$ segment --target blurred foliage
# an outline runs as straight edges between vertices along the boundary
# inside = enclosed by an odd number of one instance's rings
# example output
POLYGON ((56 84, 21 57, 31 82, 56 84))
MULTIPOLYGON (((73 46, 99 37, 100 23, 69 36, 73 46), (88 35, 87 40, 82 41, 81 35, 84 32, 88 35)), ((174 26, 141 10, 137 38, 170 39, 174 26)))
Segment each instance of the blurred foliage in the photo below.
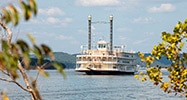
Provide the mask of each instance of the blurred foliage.
MULTIPOLYGON (((37 45, 35 39, 29 34, 28 36, 31 42, 31 46, 26 42, 24 40, 20 39, 15 42, 11 43, 12 34, 11 30, 7 27, 9 23, 10 24, 14 24, 12 25, 16 26, 19 24, 21 16, 27 21, 33 16, 37 16, 37 5, 36 0, 18 0, 15 2, 19 4, 9 4, 3 8, 0 8, 0 27, 2 27, 8 34, 7 39, 1 39, 0 62, 0 71, 4 74, 10 78, 4 78, 0 77, 0 80, 14 83, 24 90, 30 93, 32 97, 32 100, 40 100, 42 99, 40 95, 36 85, 37 82, 36 82, 38 75, 37 73, 36 79, 32 80, 29 80, 25 71, 23 70, 29 70, 31 69, 30 62, 31 64, 31 59, 30 54, 32 54, 37 57, 38 61, 37 62, 36 71, 37 69, 39 73, 45 77, 49 77, 49 74, 44 70, 43 65, 44 58, 47 56, 48 57, 52 60, 52 64, 57 70, 59 72, 65 77, 66 77, 65 73, 60 63, 54 62, 55 58, 55 57, 51 49, 46 45, 45 44, 37 45), (25 83, 25 87, 17 82, 17 79, 21 76, 22 76, 25 83), (22 63, 24 66, 20 65, 22 63)), ((4 92, 1 92, 1 96, 3 100, 10 100, 4 92)))
POLYGON ((184 49, 184 47, 186 48, 187 30, 187 18, 184 22, 180 22, 180 20, 176 25, 173 30, 173 33, 163 32, 162 33, 162 42, 157 45, 156 44, 153 48, 150 56, 144 56, 144 54, 143 53, 139 53, 139 57, 140 57, 142 61, 146 63, 147 67, 146 73, 142 73, 142 72, 137 75, 135 75, 135 79, 136 78, 143 81, 149 80, 148 79, 156 85, 160 86, 160 87, 164 92, 171 93, 175 93, 175 95, 179 94, 182 96, 184 96, 184 94, 187 98, 187 66, 186 68, 187 62, 187 54, 184 49), (167 78, 165 79, 163 79, 161 68, 161 66, 151 66, 152 63, 156 60, 158 60, 162 58, 163 57, 165 57, 172 62, 171 65, 166 68, 166 69, 169 73, 167 78))
POLYGON ((9 100, 8 96, 4 93, 2 92, 1 91, 1 96, 2 100, 9 100))
MULTIPOLYGON (((5 70, 11 74, 14 79, 18 78, 17 68, 18 66, 18 60, 21 59, 22 59, 22 62, 27 70, 31 69, 30 68, 30 63, 31 61, 30 54, 32 54, 36 56, 38 60, 37 65, 41 66, 44 60, 44 57, 49 56, 51 60, 55 60, 53 53, 49 47, 47 45, 43 44, 39 45, 39 46, 35 44, 32 44, 32 46, 30 46, 24 41, 20 39, 21 40, 17 40, 15 43, 11 43, 9 47, 7 40, 2 40, 2 51, 0 51, 0 70, 5 70)), ((54 65, 57 70, 58 68, 58 71, 64 75, 64 72, 62 73, 62 69, 63 71, 61 64, 57 64, 57 62, 53 62, 53 67, 54 65)), ((41 67, 38 71, 43 73, 41 67)), ((44 76, 46 76, 45 74, 44 76)))
POLYGON ((1 15, 2 13, 1 20, 5 22, 6 24, 11 23, 15 26, 18 25, 18 24, 20 20, 20 15, 24 15, 23 16, 23 17, 25 20, 29 20, 31 17, 33 13, 34 17, 37 13, 37 5, 35 0, 28 0, 26 1, 18 0, 19 4, 20 8, 13 5, 11 4, 10 4, 7 6, 1 9, 1 15), (19 9, 21 8, 22 11, 20 12, 23 14, 20 14, 19 9))

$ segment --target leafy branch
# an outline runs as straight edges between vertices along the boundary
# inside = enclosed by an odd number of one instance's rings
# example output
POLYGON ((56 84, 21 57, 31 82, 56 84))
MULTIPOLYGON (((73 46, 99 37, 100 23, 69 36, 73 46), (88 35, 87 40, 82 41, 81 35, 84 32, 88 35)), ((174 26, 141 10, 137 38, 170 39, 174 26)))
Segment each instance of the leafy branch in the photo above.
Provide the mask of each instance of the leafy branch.
MULTIPOLYGON (((22 89, 30 93, 31 95, 32 100, 40 100, 42 99, 39 92, 37 88, 37 83, 38 75, 40 74, 46 77, 50 76, 47 73, 44 69, 45 64, 41 64, 46 56, 49 56, 53 62, 52 61, 52 65, 58 70, 56 71, 60 72, 65 78, 66 76, 62 66, 56 62, 54 62, 55 58, 52 51, 48 46, 44 44, 40 45, 37 45, 35 39, 31 36, 33 35, 28 35, 29 38, 32 44, 32 47, 27 44, 24 40, 20 39, 15 42, 11 42, 12 36, 12 32, 9 27, 8 29, 8 24, 12 24, 15 26, 19 25, 21 15, 27 22, 31 17, 32 15, 36 16, 37 14, 37 4, 35 0, 19 0, 16 2, 20 5, 18 6, 14 6, 13 4, 9 4, 5 7, 0 9, 0 15, 1 13, 0 20, 0 27, 2 27, 8 34, 7 38, 1 40, 1 46, 2 50, 0 50, 0 71, 7 76, 9 77, 7 78, 0 78, 1 81, 11 82, 14 83, 22 89), (32 53, 37 57, 38 61, 36 66, 36 70, 38 70, 38 72, 34 80, 30 79, 30 81, 27 74, 26 74, 25 70, 30 70, 30 61, 31 63, 30 53, 32 53), (16 81, 21 76, 23 77, 22 78, 26 86, 27 87, 25 87, 16 81), (21 11, 18 10, 21 9, 21 11), (20 73, 17 72, 19 71, 20 73)), ((1 95, 3 100, 5 100, 9 99, 6 94, 2 92, 1 95)))
POLYGON ((141 80, 143 81, 147 81, 145 80, 150 79, 154 84, 155 85, 160 85, 160 87, 164 92, 171 93, 175 93, 175 95, 180 94, 183 96, 184 94, 187 98, 187 66, 186 68, 187 62, 187 54, 183 49, 186 43, 187 35, 187 19, 183 22, 181 22, 179 21, 174 28, 172 34, 167 32, 162 32, 162 42, 157 45, 156 44, 153 48, 150 56, 145 57, 143 53, 139 53, 139 58, 140 56, 141 60, 147 64, 147 74, 141 73, 139 75, 135 75, 136 78, 141 80), (163 80, 162 72, 161 70, 161 66, 151 66, 152 63, 156 60, 158 60, 164 56, 173 63, 165 69, 169 72, 168 79, 169 77, 169 81, 167 81, 163 80))
POLYGON ((19 8, 14 6, 15 5, 10 4, 4 8, 2 8, 2 12, 1 13, 2 15, 1 20, 6 23, 6 24, 11 23, 15 26, 17 26, 20 20, 20 16, 21 14, 19 13, 22 13, 23 17, 26 21, 30 19, 33 13, 34 16, 38 15, 37 14, 37 5, 35 0, 27 0, 27 2, 25 1, 19 0, 18 2, 19 6, 22 10, 23 11, 19 12, 19 8))

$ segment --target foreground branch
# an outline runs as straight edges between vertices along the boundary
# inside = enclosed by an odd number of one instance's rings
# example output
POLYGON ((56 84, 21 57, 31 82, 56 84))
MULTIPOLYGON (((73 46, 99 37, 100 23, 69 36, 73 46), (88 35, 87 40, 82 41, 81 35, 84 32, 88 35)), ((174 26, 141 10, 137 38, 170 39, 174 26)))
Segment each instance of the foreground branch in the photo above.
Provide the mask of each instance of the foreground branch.
POLYGON ((2 28, 6 30, 8 34, 7 40, 9 45, 10 45, 12 37, 12 32, 0 19, 0 26, 2 26, 2 28))
POLYGON ((32 88, 30 84, 29 85, 29 80, 27 74, 26 74, 24 69, 23 66, 22 66, 20 61, 18 61, 18 69, 20 72, 27 87, 28 92, 30 92, 32 97, 32 100, 41 100, 40 96, 39 98, 38 96, 32 88))
POLYGON ((29 92, 29 89, 24 88, 23 86, 16 81, 14 80, 9 80, 4 78, 0 78, 1 82, 2 81, 14 83, 24 90, 29 92))
MULTIPOLYGON (((29 83, 29 80, 24 70, 24 69, 21 64, 19 60, 18 63, 18 68, 22 76, 25 83, 27 87, 27 89, 32 89, 31 88, 31 87, 29 83)), ((32 90, 30 90, 30 91, 31 91, 32 90)))

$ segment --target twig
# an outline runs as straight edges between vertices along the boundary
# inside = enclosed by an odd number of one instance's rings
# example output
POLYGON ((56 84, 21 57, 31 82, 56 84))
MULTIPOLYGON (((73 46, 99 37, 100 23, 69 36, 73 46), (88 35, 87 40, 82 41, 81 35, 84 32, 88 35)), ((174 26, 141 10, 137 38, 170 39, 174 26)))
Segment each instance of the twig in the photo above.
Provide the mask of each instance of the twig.
MULTIPOLYGON (((38 71, 36 76, 35 81, 37 81, 39 75, 39 71, 38 71)), ((45 68, 45 66, 49 63, 46 63, 42 65, 41 68, 41 69, 45 68)), ((37 67, 38 69, 38 66, 37 67)))
POLYGON ((2 73, 10 77, 10 74, 9 73, 4 71, 5 70, 0 69, 2 73))

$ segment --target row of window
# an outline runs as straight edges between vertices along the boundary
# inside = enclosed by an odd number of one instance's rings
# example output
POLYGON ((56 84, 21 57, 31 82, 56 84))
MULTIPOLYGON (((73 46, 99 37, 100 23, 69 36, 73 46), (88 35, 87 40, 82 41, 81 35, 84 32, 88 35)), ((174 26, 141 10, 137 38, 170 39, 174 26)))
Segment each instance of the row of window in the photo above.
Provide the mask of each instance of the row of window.
POLYGON ((100 44, 99 43, 98 48, 106 48, 107 47, 106 44, 100 44))
MULTIPOLYGON (((109 60, 105 59, 82 59, 82 61, 116 61, 116 60, 108 59, 109 60)), ((134 62, 132 61, 134 60, 117 60, 118 61, 116 62, 125 63, 129 63, 129 64, 134 62)), ((77 61, 80 61, 80 59, 77 59, 77 61)))
POLYGON ((131 55, 124 54, 123 57, 133 57, 135 56, 131 55))

